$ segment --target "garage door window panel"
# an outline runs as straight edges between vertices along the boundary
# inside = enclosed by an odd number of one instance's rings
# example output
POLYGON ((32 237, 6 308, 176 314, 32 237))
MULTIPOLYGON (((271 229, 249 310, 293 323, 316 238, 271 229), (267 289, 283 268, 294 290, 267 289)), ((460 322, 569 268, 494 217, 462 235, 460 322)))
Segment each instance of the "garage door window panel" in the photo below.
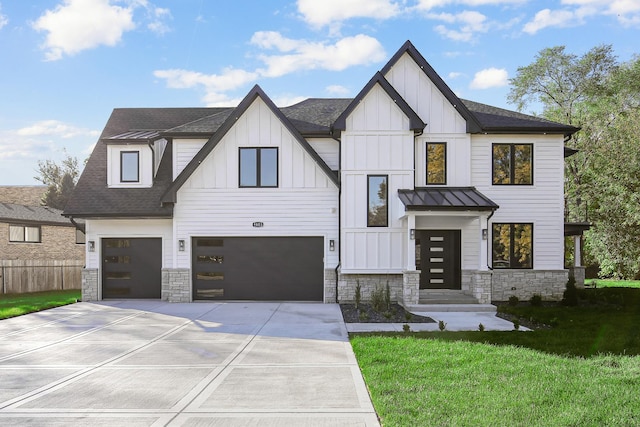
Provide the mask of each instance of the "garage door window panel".
POLYGON ((239 148, 239 186, 242 188, 274 188, 278 187, 278 148, 268 147, 270 148, 239 148))

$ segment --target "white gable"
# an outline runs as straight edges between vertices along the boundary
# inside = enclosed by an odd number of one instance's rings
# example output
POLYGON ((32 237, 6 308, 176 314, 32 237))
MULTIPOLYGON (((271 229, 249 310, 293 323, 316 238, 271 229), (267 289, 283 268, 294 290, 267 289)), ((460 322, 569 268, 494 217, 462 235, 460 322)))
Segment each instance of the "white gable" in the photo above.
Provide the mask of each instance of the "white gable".
POLYGON ((346 121, 346 131, 407 131, 410 126, 409 120, 406 115, 382 88, 379 84, 376 84, 352 112, 348 117, 346 121))
POLYGON ((388 72, 385 77, 396 90, 427 125, 424 131, 426 133, 466 133, 466 121, 451 104, 408 53, 405 53, 388 72))

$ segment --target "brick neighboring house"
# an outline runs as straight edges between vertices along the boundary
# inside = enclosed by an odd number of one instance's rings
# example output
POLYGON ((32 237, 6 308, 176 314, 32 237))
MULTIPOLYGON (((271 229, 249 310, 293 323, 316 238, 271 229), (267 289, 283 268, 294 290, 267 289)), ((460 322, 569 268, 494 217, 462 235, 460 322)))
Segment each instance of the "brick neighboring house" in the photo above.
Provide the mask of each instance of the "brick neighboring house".
MULTIPOLYGON (((62 215, 61 210, 39 205, 47 186, 2 186, 0 190, 0 284, 2 293, 58 289, 66 282, 67 288, 80 288, 79 272, 84 263, 84 232, 77 229, 74 223, 62 215)), ((84 229, 84 223, 77 223, 80 228, 84 229)))

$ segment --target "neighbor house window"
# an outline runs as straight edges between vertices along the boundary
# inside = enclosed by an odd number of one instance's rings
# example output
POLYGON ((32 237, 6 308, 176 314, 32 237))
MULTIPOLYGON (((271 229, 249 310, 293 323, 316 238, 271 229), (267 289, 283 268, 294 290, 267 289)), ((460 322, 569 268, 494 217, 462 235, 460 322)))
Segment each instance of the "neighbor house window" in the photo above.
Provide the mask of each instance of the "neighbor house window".
POLYGON ((522 224, 514 223, 494 223, 492 226, 493 250, 493 268, 528 269, 533 268, 532 260, 533 252, 533 224, 527 223, 522 224))
POLYGON ((239 148, 239 187, 278 187, 278 148, 239 148))
POLYGON ((533 185, 533 144, 493 144, 492 148, 493 154, 493 185, 533 185))
POLYGON ((41 243, 41 230, 40 226, 33 226, 13 225, 9 225, 9 241, 12 242, 41 243))
POLYGON ((139 151, 124 151, 120 153, 121 157, 120 167, 121 176, 121 182, 139 182, 139 151))
POLYGON ((368 206, 367 227, 386 227, 388 224, 388 175, 368 175, 368 206))
POLYGON ((427 185, 434 184, 446 184, 446 143, 427 143, 426 148, 427 153, 426 160, 426 171, 427 169, 426 182, 427 185))

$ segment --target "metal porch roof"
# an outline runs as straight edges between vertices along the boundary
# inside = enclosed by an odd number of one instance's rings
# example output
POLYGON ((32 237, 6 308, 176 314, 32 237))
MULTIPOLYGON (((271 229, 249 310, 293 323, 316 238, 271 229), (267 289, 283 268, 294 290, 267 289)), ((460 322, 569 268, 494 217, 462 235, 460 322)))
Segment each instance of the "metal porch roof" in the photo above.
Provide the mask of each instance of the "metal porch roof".
POLYGON ((473 187, 431 187, 429 188, 403 189, 398 190, 398 194, 400 199, 408 211, 447 210, 494 210, 498 208, 498 205, 473 187))

